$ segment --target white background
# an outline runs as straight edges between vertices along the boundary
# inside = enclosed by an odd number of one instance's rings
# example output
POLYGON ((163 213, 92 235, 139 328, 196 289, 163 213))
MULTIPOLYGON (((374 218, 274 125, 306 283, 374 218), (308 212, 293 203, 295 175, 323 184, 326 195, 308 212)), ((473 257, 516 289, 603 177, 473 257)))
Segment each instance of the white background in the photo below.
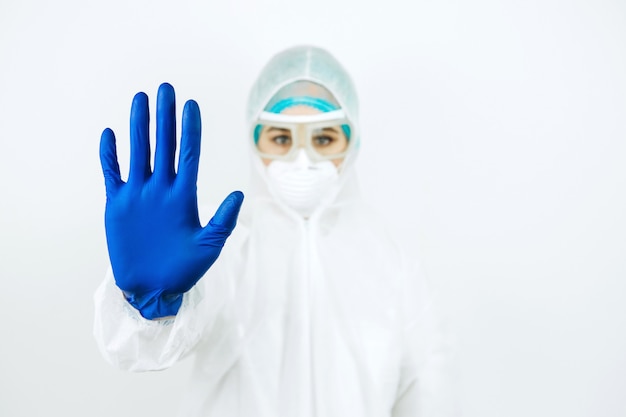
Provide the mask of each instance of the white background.
POLYGON ((464 415, 474 417, 552 416, 625 416, 626 410, 626 4, 621 0, 433 1, 364 0, 282 1, 33 1, 1 0, 0 9, 0 416, 170 416, 175 413, 191 362, 160 373, 128 374, 115 370, 102 360, 91 335, 92 294, 108 267, 103 223, 104 189, 98 158, 99 135, 107 125, 117 132, 122 169, 128 164, 128 114, 133 93, 145 90, 153 103, 159 83, 167 80, 176 87, 179 110, 189 97, 200 102, 204 129, 199 191, 201 201, 222 199, 232 188, 246 190, 249 175, 244 113, 247 92, 262 65, 278 50, 304 42, 326 47, 350 70, 359 90, 362 104, 362 150, 358 163, 364 193, 403 235, 417 242, 426 271, 440 291, 449 324, 458 337, 460 398, 464 415))

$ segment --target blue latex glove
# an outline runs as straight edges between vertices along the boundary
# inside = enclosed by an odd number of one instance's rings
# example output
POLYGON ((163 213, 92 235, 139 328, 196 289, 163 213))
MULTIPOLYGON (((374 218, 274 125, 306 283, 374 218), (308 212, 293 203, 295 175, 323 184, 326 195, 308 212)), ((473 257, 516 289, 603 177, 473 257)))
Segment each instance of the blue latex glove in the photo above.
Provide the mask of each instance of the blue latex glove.
POLYGON ((122 181, 116 152, 115 135, 108 127, 101 135, 100 156, 105 180, 106 194, 105 227, 110 260, 117 285, 124 293, 128 301, 148 320, 178 314, 184 292, 190 290, 216 260, 226 240, 235 226, 244 195, 240 192, 233 192, 225 199, 207 226, 202 227, 198 215, 196 185, 200 152, 201 126, 200 112, 197 103, 191 100, 186 103, 183 111, 181 147, 177 173, 174 168, 176 145, 175 93, 171 85, 163 84, 159 88, 157 102, 156 150, 153 173, 150 166, 149 119, 148 97, 143 93, 138 93, 133 99, 130 122, 131 157, 128 182, 122 181))

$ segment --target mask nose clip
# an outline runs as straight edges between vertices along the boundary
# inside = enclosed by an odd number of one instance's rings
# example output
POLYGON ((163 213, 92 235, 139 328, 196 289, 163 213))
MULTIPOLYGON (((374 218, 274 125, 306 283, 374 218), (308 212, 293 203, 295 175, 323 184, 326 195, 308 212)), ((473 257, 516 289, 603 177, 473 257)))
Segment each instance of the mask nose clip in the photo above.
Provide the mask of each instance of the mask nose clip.
POLYGON ((311 159, 307 152, 305 148, 300 148, 297 152, 296 160, 295 158, 294 162, 295 166, 302 169, 312 170, 316 169, 315 165, 311 159))

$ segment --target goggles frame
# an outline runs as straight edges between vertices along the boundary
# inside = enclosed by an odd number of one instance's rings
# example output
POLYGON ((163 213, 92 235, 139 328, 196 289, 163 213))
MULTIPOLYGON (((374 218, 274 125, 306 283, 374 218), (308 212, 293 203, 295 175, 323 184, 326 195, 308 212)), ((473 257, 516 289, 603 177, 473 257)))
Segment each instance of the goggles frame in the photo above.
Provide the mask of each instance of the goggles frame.
POLYGON ((346 148, 342 152, 334 154, 320 154, 315 148, 310 139, 315 131, 320 129, 348 125, 350 129, 350 132, 354 132, 354 128, 342 109, 331 111, 317 114, 307 115, 290 115, 263 111, 252 125, 252 137, 257 126, 269 126, 289 130, 292 136, 292 145, 288 152, 281 154, 265 153, 260 150, 257 143, 254 144, 254 150, 261 158, 274 160, 291 161, 295 160, 300 149, 304 149, 311 160, 317 162, 344 158, 351 152, 354 147, 354 141, 344 133, 342 128, 342 134, 345 135, 348 143, 346 148))

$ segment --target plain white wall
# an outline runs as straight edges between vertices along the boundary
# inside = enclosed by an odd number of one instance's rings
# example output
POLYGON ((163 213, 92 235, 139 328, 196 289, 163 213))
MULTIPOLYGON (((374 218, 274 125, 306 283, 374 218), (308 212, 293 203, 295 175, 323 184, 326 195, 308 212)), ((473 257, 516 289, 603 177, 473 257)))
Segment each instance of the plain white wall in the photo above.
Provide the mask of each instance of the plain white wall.
POLYGON ((166 80, 175 86, 180 110, 185 99, 196 98, 202 109, 204 131, 199 190, 201 201, 222 199, 231 189, 246 189, 248 181, 244 113, 247 91, 261 67, 276 51, 303 42, 328 48, 351 71, 361 95, 363 143, 358 163, 365 196, 389 217, 400 235, 417 243, 427 273, 439 288, 451 328, 457 333, 462 407, 466 416, 625 416, 626 408, 626 5, 622 0, 434 1, 364 0, 278 1, 43 1, 0 1, 0 300, 0 416, 77 415, 104 416, 173 415, 185 385, 190 362, 160 373, 130 374, 116 371, 101 359, 91 336, 92 294, 108 267, 103 225, 104 191, 98 156, 99 133, 107 126, 116 130, 123 170, 128 164, 128 114, 133 93, 145 90, 153 102, 159 84, 166 80))

